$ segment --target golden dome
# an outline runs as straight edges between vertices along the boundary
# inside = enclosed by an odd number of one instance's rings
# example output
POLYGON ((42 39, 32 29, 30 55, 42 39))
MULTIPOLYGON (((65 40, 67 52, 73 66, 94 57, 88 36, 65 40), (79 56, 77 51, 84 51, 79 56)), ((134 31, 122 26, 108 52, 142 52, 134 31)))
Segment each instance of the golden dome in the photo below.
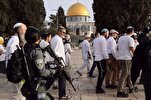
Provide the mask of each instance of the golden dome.
POLYGON ((87 9, 84 5, 80 3, 78 3, 71 5, 72 6, 68 9, 67 13, 67 16, 89 16, 89 13, 87 9))

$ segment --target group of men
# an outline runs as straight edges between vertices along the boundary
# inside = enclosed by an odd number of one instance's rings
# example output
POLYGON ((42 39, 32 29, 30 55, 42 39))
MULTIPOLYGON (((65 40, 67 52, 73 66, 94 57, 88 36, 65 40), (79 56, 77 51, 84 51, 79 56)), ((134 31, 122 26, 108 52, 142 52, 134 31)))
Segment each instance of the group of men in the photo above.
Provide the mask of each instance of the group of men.
MULTIPOLYGON (((97 65, 97 68, 99 73, 96 88, 96 93, 105 93, 105 91, 102 86, 105 77, 105 87, 108 88, 114 89, 117 88, 117 97, 127 97, 129 96, 128 93, 124 92, 124 89, 123 89, 125 85, 128 86, 129 90, 129 93, 133 93, 136 88, 134 88, 135 83, 133 81, 135 80, 135 82, 139 75, 140 71, 140 69, 136 77, 136 75, 131 75, 131 73, 137 73, 136 72, 138 71, 133 69, 138 69, 140 68, 136 63, 138 64, 139 63, 135 61, 135 67, 131 68, 132 64, 133 57, 136 45, 138 45, 138 42, 133 40, 135 39, 131 37, 134 35, 135 35, 134 30, 135 29, 131 26, 130 26, 126 28, 126 33, 122 36, 120 36, 117 40, 118 33, 117 31, 113 29, 109 32, 109 30, 107 29, 101 29, 103 30, 99 33, 96 33, 95 36, 97 36, 93 39, 92 43, 93 49, 92 47, 92 54, 91 52, 90 46, 89 42, 91 37, 87 35, 85 36, 85 40, 81 43, 82 51, 83 64, 81 66, 77 71, 77 72, 81 77, 82 75, 82 69, 87 66, 87 71, 88 77, 96 77, 93 75, 93 71, 97 65), (92 57, 92 55, 93 53, 93 57, 94 61, 90 71, 90 61, 92 57), (134 79, 132 80, 131 81, 131 76, 134 79), (131 72, 131 69, 134 71, 131 72), (118 86, 117 84, 118 82, 118 86)), ((138 55, 142 54, 142 52, 138 52, 141 53, 136 55, 138 55)), ((141 58, 136 58, 139 59, 141 58)))
POLYGON ((64 75, 61 71, 60 69, 54 68, 50 68, 51 65, 56 66, 54 60, 54 59, 51 54, 44 49, 48 47, 48 46, 51 48, 54 53, 56 57, 62 58, 63 62, 65 62, 65 50, 64 46, 63 39, 65 36, 66 30, 63 26, 59 26, 57 32, 57 33, 51 40, 51 34, 47 33, 45 33, 41 35, 39 30, 37 28, 33 27, 28 27, 24 24, 19 22, 20 23, 16 23, 13 27, 14 34, 9 40, 6 47, 6 66, 11 57, 13 52, 14 53, 18 48, 23 49, 21 48, 22 46, 25 52, 25 57, 27 61, 28 68, 24 67, 23 68, 23 75, 25 82, 20 82, 23 84, 17 84, 18 91, 22 90, 21 91, 22 95, 27 98, 25 99, 28 100, 54 100, 54 98, 48 93, 47 92, 53 83, 57 79, 58 79, 59 91, 59 99, 67 99, 71 98, 70 96, 66 94, 66 80, 64 75), (40 94, 38 93, 38 91, 42 92, 46 95, 40 94), (53 64, 49 62, 53 61, 53 64), (55 71, 52 70, 56 69, 55 70, 55 71))
MULTIPOLYGON (((27 63, 28 63, 31 80, 29 81, 28 71, 23 72, 25 81, 23 84, 17 85, 19 91, 21 88, 22 95, 26 97, 27 100, 38 100, 38 98, 43 98, 43 96, 37 94, 37 89, 42 88, 46 91, 48 90, 56 79, 54 79, 54 75, 58 75, 59 95, 59 99, 67 99, 72 98, 66 94, 66 80, 64 74, 58 69, 55 74, 49 68, 49 62, 52 62, 48 59, 53 59, 48 51, 43 52, 43 48, 45 50, 46 47, 50 46, 55 55, 63 59, 65 62, 67 58, 71 58, 65 56, 66 53, 70 54, 72 50, 70 46, 66 44, 66 47, 70 47, 68 52, 64 47, 63 39, 65 36, 66 30, 63 26, 59 26, 57 33, 51 40, 51 34, 43 34, 41 39, 40 31, 32 26, 27 28, 25 24, 21 23, 16 23, 13 28, 14 34, 9 40, 6 47, 6 65, 10 58, 12 53, 20 46, 24 47, 25 53, 26 53, 27 63)), ((117 97, 128 97, 128 93, 124 92, 123 88, 126 82, 129 88, 129 93, 132 93, 134 89, 134 81, 130 77, 136 77, 131 75, 131 69, 137 69, 137 67, 132 65, 134 60, 136 66, 136 62, 133 57, 135 54, 135 43, 133 38, 131 37, 134 33, 134 28, 130 26, 126 28, 126 34, 122 36, 116 41, 118 33, 115 29, 110 31, 107 29, 102 29, 101 33, 96 33, 95 36, 96 36, 92 43, 93 45, 93 56, 94 60, 92 68, 90 70, 90 60, 92 59, 92 55, 90 46, 89 42, 91 39, 89 34, 85 35, 85 40, 81 43, 82 51, 83 64, 81 66, 76 72, 82 77, 82 69, 87 66, 87 73, 89 77, 93 77, 93 71, 96 65, 99 73, 96 85, 96 93, 106 93, 102 86, 105 77, 106 75, 105 83, 107 88, 117 88, 117 97), (118 85, 115 84, 118 80, 118 85), (119 73, 121 69, 121 75, 119 73)), ((141 38, 148 38, 142 44, 144 48, 141 52, 144 50, 141 57, 144 57, 143 62, 140 64, 142 68, 142 74, 146 96, 146 100, 151 100, 150 91, 151 91, 150 86, 150 82, 147 77, 151 76, 150 73, 150 55, 151 57, 150 50, 151 48, 150 43, 150 39, 151 35, 149 33, 147 37, 146 33, 145 36, 141 36, 141 38)), ((46 92, 46 100, 52 100, 54 99, 51 95, 46 92)), ((70 60, 67 62, 66 63, 70 63, 70 60)), ((66 43, 70 42, 68 40, 66 43)), ((136 49, 137 51, 137 46, 136 49)))

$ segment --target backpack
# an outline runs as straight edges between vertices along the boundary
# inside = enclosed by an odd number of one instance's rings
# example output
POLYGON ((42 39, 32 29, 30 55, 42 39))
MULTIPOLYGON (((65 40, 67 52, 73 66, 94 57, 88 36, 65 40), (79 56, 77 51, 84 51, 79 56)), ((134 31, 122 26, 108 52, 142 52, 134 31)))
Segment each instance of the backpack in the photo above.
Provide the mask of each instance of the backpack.
POLYGON ((10 59, 8 61, 6 70, 6 74, 8 81, 15 83, 19 83, 23 78, 23 73, 22 72, 24 64, 24 60, 22 52, 18 47, 18 49, 13 52, 15 53, 12 53, 12 55, 10 59))

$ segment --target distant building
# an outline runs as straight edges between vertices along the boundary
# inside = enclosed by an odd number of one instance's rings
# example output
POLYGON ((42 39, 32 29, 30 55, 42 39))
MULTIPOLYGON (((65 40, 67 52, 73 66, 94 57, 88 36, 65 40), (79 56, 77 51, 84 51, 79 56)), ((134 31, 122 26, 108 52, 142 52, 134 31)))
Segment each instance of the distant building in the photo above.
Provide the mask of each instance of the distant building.
POLYGON ((68 10, 66 16, 67 16, 66 19, 66 25, 69 30, 71 34, 76 35, 84 35, 86 33, 94 33, 95 31, 95 29, 94 22, 90 22, 89 19, 90 17, 89 12, 85 6, 83 4, 79 3, 74 3, 76 4, 71 5, 68 10))

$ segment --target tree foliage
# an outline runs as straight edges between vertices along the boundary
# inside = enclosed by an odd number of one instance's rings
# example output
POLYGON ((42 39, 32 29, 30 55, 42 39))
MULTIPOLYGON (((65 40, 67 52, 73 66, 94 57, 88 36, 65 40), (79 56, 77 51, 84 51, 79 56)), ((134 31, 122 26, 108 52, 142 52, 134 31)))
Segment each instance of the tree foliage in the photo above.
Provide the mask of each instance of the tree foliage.
POLYGON ((62 26, 66 27, 66 19, 64 11, 64 9, 60 6, 57 11, 56 14, 57 15, 51 14, 49 17, 49 19, 52 21, 49 23, 50 27, 48 30, 49 31, 53 32, 52 33, 53 36, 57 31, 57 26, 62 26))
POLYGON ((34 26, 38 28, 41 28, 46 15, 45 12, 43 0, 0 0, 0 16, 1 14, 0 19, 0 32, 5 32, 7 33, 11 32, 13 26, 16 22, 20 22, 25 23, 28 27, 29 25, 34 26))
POLYGON ((51 14, 49 18, 50 18, 51 21, 50 24, 51 27, 57 28, 57 24, 59 27, 60 25, 66 27, 66 19, 64 11, 64 9, 60 6, 57 11, 56 14, 57 15, 51 14))
POLYGON ((57 15, 58 17, 58 24, 63 26, 66 27, 66 19, 64 11, 64 9, 60 6, 58 9, 57 15))
POLYGON ((149 21, 149 15, 151 12, 151 0, 94 0, 93 7, 95 23, 96 23, 97 31, 99 31, 103 28, 107 28, 110 29, 112 28, 122 31, 128 26, 131 25, 136 28, 134 29, 141 30, 144 26, 148 25, 149 21))

